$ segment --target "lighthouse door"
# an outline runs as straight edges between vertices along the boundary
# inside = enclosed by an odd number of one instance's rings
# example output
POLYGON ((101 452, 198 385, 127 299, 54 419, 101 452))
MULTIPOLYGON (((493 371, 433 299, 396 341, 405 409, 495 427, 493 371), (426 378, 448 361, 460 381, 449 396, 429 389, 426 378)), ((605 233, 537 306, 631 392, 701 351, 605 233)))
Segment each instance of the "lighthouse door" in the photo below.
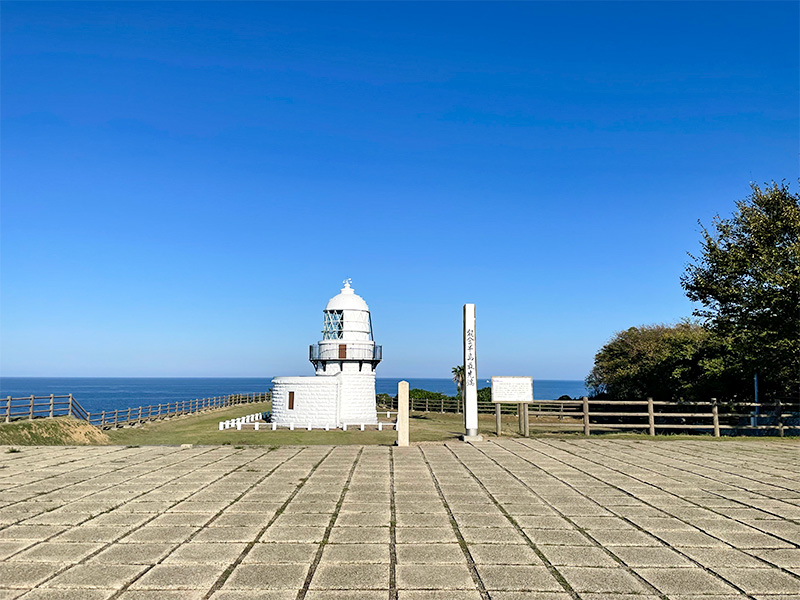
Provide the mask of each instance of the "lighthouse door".
POLYGON ((339 359, 343 360, 347 358, 346 348, 346 344, 341 344, 340 343, 338 352, 339 354, 339 359))

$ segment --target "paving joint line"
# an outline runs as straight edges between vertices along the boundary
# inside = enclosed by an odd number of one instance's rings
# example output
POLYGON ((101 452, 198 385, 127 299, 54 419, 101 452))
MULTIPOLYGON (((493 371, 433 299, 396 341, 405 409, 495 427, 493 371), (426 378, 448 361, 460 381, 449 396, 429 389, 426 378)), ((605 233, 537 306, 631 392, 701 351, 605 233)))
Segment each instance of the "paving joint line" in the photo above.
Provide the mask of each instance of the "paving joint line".
POLYGON ((390 543, 389 600, 398 600, 397 579, 397 546, 397 513, 395 493, 394 449, 390 446, 389 451, 390 496, 390 543))
MULTIPOLYGON (((737 489, 754 493, 750 489, 745 486, 720 480, 687 468, 671 467, 690 474, 699 477, 737 489)), ((647 450, 656 456, 667 459, 675 460, 692 465, 701 469, 708 468, 683 458, 669 454, 665 455, 653 450, 647 450)), ((764 484, 763 480, 753 478, 720 469, 712 469, 712 470, 739 478, 749 482, 764 484)), ((766 484, 771 487, 792 492, 797 492, 794 489, 774 484, 766 484)), ((761 493, 757 493, 765 498, 782 502, 788 504, 785 500, 761 493)), ((640 465, 636 465, 642 468, 647 468, 640 465)), ((732 502, 737 500, 730 499, 732 502)), ((619 459, 622 462, 627 462, 619 459)))
MULTIPOLYGON (((88 482, 119 471, 125 468, 126 464, 120 467, 76 481, 70 482, 62 486, 51 489, 44 493, 34 494, 24 499, 14 501, 1 508, 6 508, 20 504, 24 504, 35 498, 68 488, 72 486, 88 482)), ((61 507, 55 507, 41 512, 36 515, 24 517, 13 523, 4 524, 0 525, 0 531, 12 525, 18 524, 28 519, 56 510, 61 507)), ((108 486, 82 496, 78 499, 89 497, 101 491, 104 491, 114 487, 114 483, 108 486)), ((47 480, 50 476, 45 476, 39 479, 21 484, 18 488, 27 485, 43 482, 47 480)), ((13 487, 1 491, 13 491, 17 488, 13 487)), ((85 467, 81 467, 81 469, 90 469, 90 465, 85 467)), ((144 451, 139 453, 141 455, 144 451)))
POLYGON ((472 471, 466 464, 461 457, 456 454, 450 445, 446 444, 444 445, 453 455, 478 484, 501 512, 514 527, 519 534, 524 538, 532 549, 554 577, 572 598, 579 600, 580 596, 557 569, 544 554, 505 508, 488 489, 485 485, 472 471))
MULTIPOLYGON (((305 485, 310 478, 323 461, 334 451, 331 447, 326 454, 312 466, 305 478, 298 484, 264 527, 261 528, 252 541, 248 543, 237 558, 227 567, 204 596, 202 600, 206 600, 214 593, 221 588, 233 572, 236 567, 240 565, 258 541, 264 534, 284 512, 287 507, 305 485)), ((303 450, 307 450, 307 447, 302 447, 292 458, 299 456, 303 450)), ((284 461, 275 468, 272 472, 285 465, 289 461, 284 461)))
MULTIPOLYGON (((64 566, 64 568, 60 569, 43 580, 37 583, 33 589, 35 589, 50 581, 56 577, 79 565, 83 565, 103 551, 109 548, 121 540, 142 528, 157 518, 160 514, 156 512, 153 517, 136 526, 132 529, 123 533, 123 534, 84 557, 78 562, 74 564, 64 566)), ((169 482, 166 482, 152 489, 145 492, 134 498, 134 499, 150 493, 152 491, 170 483, 187 475, 188 473, 169 482)), ((26 550, 33 547, 39 543, 43 543, 64 532, 60 532, 47 539, 32 545, 24 550, 26 550)), ((227 456, 223 456, 218 460, 207 464, 213 464, 227 458, 227 456)), ((193 456, 181 461, 177 461, 172 464, 178 464, 195 457, 193 456)), ((82 525, 88 521, 101 515, 97 515, 79 524, 82 525)), ((106 514, 114 510, 119 507, 116 507, 100 514, 106 514)), ((183 499, 170 506, 175 506, 186 499, 183 499)), ((211 453, 214 449, 212 448, 207 451, 211 453)), ((127 503, 125 501, 120 507, 127 503)), ((22 550, 14 554, 19 554, 22 550)), ((136 578, 137 580, 143 573, 136 578)), ((27 594, 30 590, 24 592, 27 594)), ((153 471, 151 471, 144 474, 147 474, 153 471)), ((224 477, 227 473, 224 475, 220 477, 224 477)), ((194 494, 193 492, 189 497, 194 494)))
MULTIPOLYGON (((663 600, 668 600, 667 596, 638 574, 617 555, 607 548, 583 528, 578 526, 575 522, 544 497, 539 494, 533 487, 519 477, 511 470, 486 453, 483 449, 475 448, 519 482, 561 517, 569 523, 582 535, 586 538, 598 549, 607 555, 619 565, 630 575, 649 590, 657 595, 663 600)), ((499 448, 532 465, 556 481, 573 489, 574 487, 559 478, 511 451, 501 444, 495 444, 499 448)), ((579 492, 580 496, 586 498, 600 506, 596 501, 579 492)))
MULTIPOLYGON (((748 598, 755 600, 754 596, 748 593, 743 589, 712 569, 704 565, 690 556, 676 548, 671 544, 654 533, 648 531, 626 517, 622 515, 616 514, 619 518, 633 527, 638 531, 654 538, 675 552, 679 554, 709 574, 735 589, 748 598)), ((545 456, 568 466, 610 487, 615 489, 632 498, 679 521, 698 529, 693 525, 650 503, 611 483, 607 483, 594 475, 556 458, 539 451, 545 456)), ((593 499, 581 494, 597 505, 603 507, 600 503, 593 499)), ((511 451, 507 451, 532 464, 533 463, 511 451)), ((523 443, 516 442, 530 450, 537 451, 523 443)), ((567 486, 574 490, 574 486, 565 482, 567 486)), ((723 540, 719 540, 728 546, 732 546, 723 540)), ((620 473, 629 477, 626 473, 620 473)))
MULTIPOLYGON (((105 510, 84 520, 69 526, 64 530, 53 534, 43 539, 35 541, 35 542, 7 556, 4 560, 14 557, 21 553, 31 549, 37 546, 48 542, 72 529, 85 525, 94 519, 95 519, 111 512, 133 500, 135 500, 171 482, 167 482, 160 485, 127 499, 123 502, 105 510)), ((80 564, 93 557, 98 553, 105 549, 105 546, 87 556, 78 563, 75 564, 80 564)), ((133 479, 150 474, 157 471, 163 467, 156 467, 151 470, 140 474, 133 478, 133 479)), ((195 457, 193 456, 172 463, 172 465, 178 464, 195 457)), ((62 507, 56 507, 56 508, 40 513, 34 517, 29 518, 34 518, 62 507)), ((109 543, 112 544, 121 539, 128 534, 123 534, 123 535, 109 543)), ((64 569, 55 574, 57 575, 75 565, 69 565, 64 569)), ((104 488, 99 491, 105 491, 114 485, 104 488)), ((205 454, 212 451, 214 449, 209 449, 205 454)), ((25 524, 24 521, 14 524, 25 524)), ((152 520, 151 519, 142 524, 143 525, 152 520)), ((138 526, 132 531, 138 529, 138 526)), ((51 578, 47 578, 46 582, 51 578)), ((201 454, 196 456, 203 456, 201 454)))
POLYGON ((337 519, 357 466, 365 448, 362 445, 356 455, 351 466, 350 471, 344 485, 338 501, 335 507, 325 531, 323 538, 309 568, 307 575, 302 588, 297 593, 296 600, 304 600, 323 554, 336 520, 337 519))
MULTIPOLYGON (((762 530, 755 526, 715 510, 715 507, 708 507, 688 498, 685 498, 650 482, 645 482, 632 475, 625 473, 625 475, 635 480, 646 484, 663 493, 668 494, 690 504, 707 510, 739 524, 754 529, 759 532, 789 544, 796 549, 800 547, 797 543, 782 537, 774 533, 762 530)), ((653 469, 611 456, 605 453, 599 452, 595 452, 621 463, 634 466, 658 474, 659 472, 653 469)), ((752 509, 755 508, 739 500, 728 498, 725 496, 709 490, 703 490, 705 492, 734 503, 741 504, 743 507, 752 509)), ((796 524, 795 520, 782 517, 776 513, 759 508, 755 509, 765 513, 796 524)), ((570 453, 588 462, 595 462, 577 453, 570 453)), ((680 519, 685 523, 709 535, 709 534, 691 523, 680 519)), ((660 509, 674 518, 679 518, 664 509, 660 509)), ((605 468, 616 470, 605 465, 601 465, 605 468)), ((725 540, 717 538, 724 542, 725 540)))
POLYGON ((418 451, 421 455, 426 466, 433 480, 434 485, 441 502, 446 510, 453 530, 463 554, 467 562, 467 566, 480 595, 483 600, 490 600, 490 596, 483 582, 467 544, 459 528, 453 512, 445 497, 438 479, 435 474, 422 446, 418 446, 418 451))

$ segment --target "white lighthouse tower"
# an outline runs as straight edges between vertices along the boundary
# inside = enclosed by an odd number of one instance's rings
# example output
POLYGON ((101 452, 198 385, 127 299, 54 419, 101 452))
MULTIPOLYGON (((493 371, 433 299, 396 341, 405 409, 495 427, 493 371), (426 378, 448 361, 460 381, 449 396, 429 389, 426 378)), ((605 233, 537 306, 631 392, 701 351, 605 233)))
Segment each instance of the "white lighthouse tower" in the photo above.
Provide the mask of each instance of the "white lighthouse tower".
POLYGON ((273 379, 273 421, 280 425, 294 425, 298 427, 340 427, 346 424, 377 424, 375 396, 375 368, 382 358, 382 348, 374 343, 370 311, 365 301, 353 291, 349 278, 339 294, 330 299, 324 310, 322 339, 309 347, 309 358, 316 371, 316 377, 279 377, 273 379))

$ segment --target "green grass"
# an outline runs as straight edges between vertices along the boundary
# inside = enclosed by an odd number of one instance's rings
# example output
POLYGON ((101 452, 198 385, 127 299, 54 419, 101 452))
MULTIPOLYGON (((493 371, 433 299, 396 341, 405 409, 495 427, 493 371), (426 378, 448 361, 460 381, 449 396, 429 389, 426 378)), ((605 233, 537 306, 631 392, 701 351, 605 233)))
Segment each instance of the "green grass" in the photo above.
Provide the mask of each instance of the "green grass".
MULTIPOLYGON (((108 430, 102 433, 82 422, 66 417, 0 424, 0 445, 18 446, 35 445, 70 445, 91 443, 100 444, 106 443, 131 447, 151 445, 230 445, 238 448, 253 445, 276 447, 286 445, 393 445, 397 434, 392 428, 381 431, 361 431, 357 429, 327 431, 298 429, 291 431, 284 429, 273 431, 266 428, 259 431, 230 429, 219 432, 218 422, 270 409, 269 403, 255 403, 147 423, 141 426, 108 430), (99 440, 90 440, 86 432, 98 434, 99 440)), ((464 430, 463 414, 412 412, 410 420, 410 442, 441 442, 459 439, 464 430)), ((583 438, 581 421, 567 418, 560 422, 555 417, 531 418, 531 437, 573 439, 583 438), (571 430, 558 430, 558 424, 570 424, 571 430)), ((698 439, 719 442, 738 440, 779 440, 774 437, 738 437, 728 436, 716 438, 706 435, 683 435, 661 434, 653 438, 641 433, 610 430, 606 433, 592 427, 592 439, 658 440, 663 441, 698 439)), ((495 439, 495 415, 482 413, 479 417, 479 428, 485 439, 495 439)), ((503 415, 503 438, 519 437, 517 417, 513 415, 503 415)), ((800 442, 800 438, 783 438, 793 442, 800 442)))

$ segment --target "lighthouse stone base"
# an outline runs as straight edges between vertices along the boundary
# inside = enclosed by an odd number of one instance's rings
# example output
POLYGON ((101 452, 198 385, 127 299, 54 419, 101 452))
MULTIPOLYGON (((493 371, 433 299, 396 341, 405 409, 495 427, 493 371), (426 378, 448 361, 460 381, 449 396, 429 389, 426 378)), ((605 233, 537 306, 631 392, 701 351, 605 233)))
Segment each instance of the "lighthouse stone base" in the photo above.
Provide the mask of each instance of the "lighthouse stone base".
POLYGON ((329 376, 293 377, 277 377, 273 379, 272 406, 272 420, 279 425, 305 427, 309 425, 316 428, 331 427, 340 427, 344 424, 377 424, 377 416, 375 394, 375 373, 340 373, 329 376))

